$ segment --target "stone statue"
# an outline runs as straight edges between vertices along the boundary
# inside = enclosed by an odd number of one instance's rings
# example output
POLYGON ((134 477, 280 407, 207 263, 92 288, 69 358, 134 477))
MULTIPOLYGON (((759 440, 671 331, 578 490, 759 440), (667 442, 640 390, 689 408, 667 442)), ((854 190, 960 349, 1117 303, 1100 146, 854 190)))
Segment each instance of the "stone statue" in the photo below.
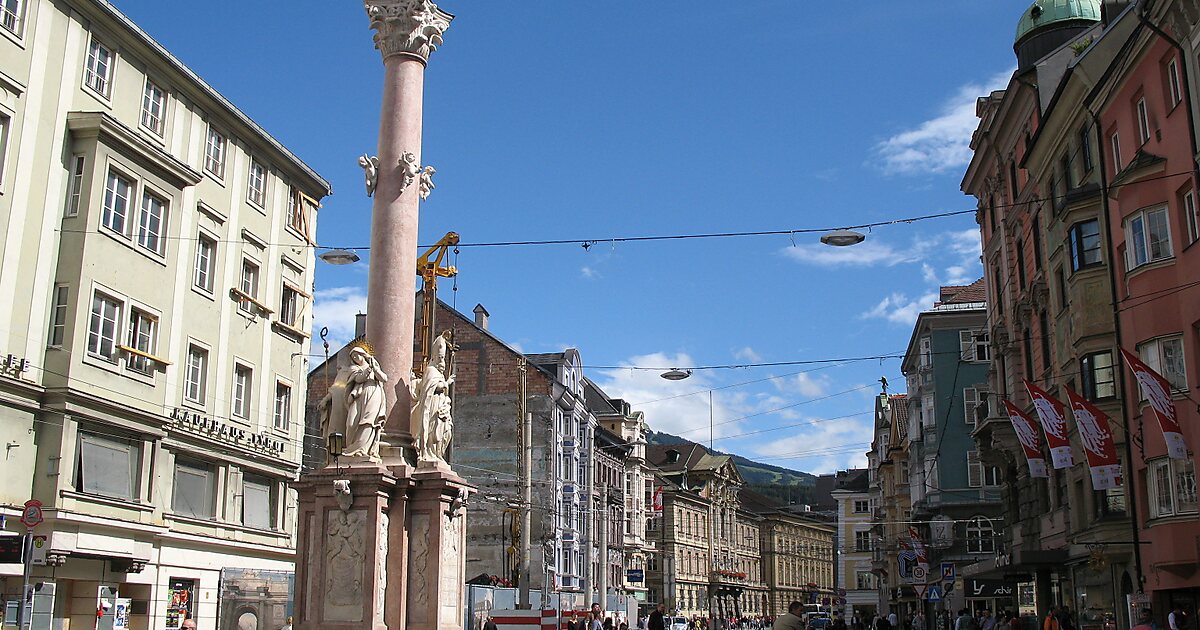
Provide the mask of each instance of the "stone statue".
POLYGON ((449 390, 454 381, 454 375, 447 376, 449 369, 449 354, 451 331, 446 331, 435 339, 430 356, 420 375, 414 371, 410 386, 410 392, 413 400, 412 417, 419 420, 416 442, 418 460, 445 464, 444 456, 452 436, 453 428, 449 390))
POLYGON ((436 169, 434 167, 426 165, 423 169, 420 176, 419 189, 419 193, 423 202, 428 198, 435 186, 432 180, 432 176, 436 173, 436 169))
POLYGON ((365 154, 358 158, 358 164, 364 170, 367 193, 368 197, 372 197, 376 189, 378 177, 379 160, 377 156, 369 156, 365 154))
POLYGON ((399 194, 402 194, 421 174, 421 168, 417 163, 417 158, 412 152, 405 152, 402 156, 399 162, 402 177, 399 194))
POLYGON ((322 438, 327 445, 329 435, 334 433, 347 434, 347 400, 350 387, 350 365, 340 365, 337 373, 326 394, 317 405, 320 414, 322 438))
POLYGON ((373 461, 379 461, 379 440, 386 417, 385 383, 389 380, 371 353, 369 344, 362 342, 352 348, 350 356, 350 389, 347 395, 347 440, 346 455, 365 457, 373 461))

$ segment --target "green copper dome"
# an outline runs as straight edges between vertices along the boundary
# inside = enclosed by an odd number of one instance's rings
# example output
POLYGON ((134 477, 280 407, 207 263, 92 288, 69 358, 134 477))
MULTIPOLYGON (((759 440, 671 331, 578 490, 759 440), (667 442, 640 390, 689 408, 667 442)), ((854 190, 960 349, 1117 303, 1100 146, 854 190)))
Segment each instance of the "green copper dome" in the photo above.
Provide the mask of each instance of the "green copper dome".
POLYGON ((1098 22, 1101 18, 1101 0, 1037 0, 1024 12, 1017 26, 1015 42, 1018 43, 1033 31, 1055 23, 1079 21, 1089 21, 1098 22))

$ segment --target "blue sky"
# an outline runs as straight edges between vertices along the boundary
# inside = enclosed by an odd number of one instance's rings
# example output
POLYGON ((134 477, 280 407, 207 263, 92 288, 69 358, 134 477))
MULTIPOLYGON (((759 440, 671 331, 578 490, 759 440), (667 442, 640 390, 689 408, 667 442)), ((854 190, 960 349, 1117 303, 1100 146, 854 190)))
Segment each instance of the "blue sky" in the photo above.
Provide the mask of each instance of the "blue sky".
MULTIPOLYGON (((440 5, 457 16, 427 71, 424 160, 437 168, 436 190, 422 208, 421 243, 454 229, 468 242, 793 229, 856 224, 974 207, 958 190, 974 126, 974 98, 1004 85, 1015 64, 1011 37, 1026 0, 907 3, 884 0, 820 3, 798 0, 651 2, 447 0, 440 5)), ((916 313, 931 305, 938 284, 970 282, 981 274, 973 216, 875 229, 861 246, 836 250, 818 244, 814 235, 577 246, 462 249, 457 297, 445 282, 441 296, 467 313, 478 302, 489 308, 493 332, 529 353, 577 347, 587 365, 707 365, 893 354, 905 350, 916 313)), ((375 148, 382 69, 361 3, 351 0, 203 3, 115 0, 116 5, 334 184, 318 220, 318 243, 330 246, 367 245, 370 207, 355 158, 375 148)), ((823 472, 865 462, 872 399, 880 375, 903 388, 897 360, 861 362, 799 373, 800 367, 703 371, 674 384, 645 371, 591 369, 590 378, 644 410, 652 428, 708 439, 708 389, 715 388, 716 447, 796 469, 823 472)), ((350 336, 354 313, 365 306, 366 264, 318 268, 315 329, 328 325, 339 340, 350 336)))

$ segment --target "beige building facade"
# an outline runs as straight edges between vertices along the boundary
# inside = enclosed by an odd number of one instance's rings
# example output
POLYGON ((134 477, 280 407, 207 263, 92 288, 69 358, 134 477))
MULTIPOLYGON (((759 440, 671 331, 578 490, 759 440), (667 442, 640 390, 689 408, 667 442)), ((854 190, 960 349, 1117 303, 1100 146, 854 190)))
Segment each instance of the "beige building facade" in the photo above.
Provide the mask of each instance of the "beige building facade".
MULTIPOLYGON (((24 532, 15 519, 29 498, 43 503, 46 519, 33 533, 46 538, 33 573, 40 613, 65 628, 94 626, 101 595, 130 599, 130 628, 173 628, 189 613, 211 628, 218 615, 218 588, 223 568, 285 573, 292 569, 294 497, 287 487, 299 468, 314 259, 313 239, 318 202, 331 192, 328 183, 104 0, 6 2, 0 38, 0 354, 9 357, 0 379, 0 436, 9 447, 0 511, 8 518, 6 536, 24 532)), ((21 565, 0 565, 0 589, 7 601, 20 598, 21 565)), ((286 612, 280 605, 252 613, 268 626, 286 612)))

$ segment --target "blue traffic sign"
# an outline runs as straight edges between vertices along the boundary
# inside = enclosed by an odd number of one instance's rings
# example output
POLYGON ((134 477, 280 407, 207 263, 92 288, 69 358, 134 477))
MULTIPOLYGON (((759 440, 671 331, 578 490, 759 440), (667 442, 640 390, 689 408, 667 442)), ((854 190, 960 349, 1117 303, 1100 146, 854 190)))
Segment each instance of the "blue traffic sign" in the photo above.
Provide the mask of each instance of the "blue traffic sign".
POLYGON ((929 602, 937 602, 942 600, 943 594, 941 586, 936 584, 929 587, 926 593, 926 597, 929 602))
POLYGON ((942 581, 954 581, 956 577, 955 563, 943 562, 941 565, 942 581))

